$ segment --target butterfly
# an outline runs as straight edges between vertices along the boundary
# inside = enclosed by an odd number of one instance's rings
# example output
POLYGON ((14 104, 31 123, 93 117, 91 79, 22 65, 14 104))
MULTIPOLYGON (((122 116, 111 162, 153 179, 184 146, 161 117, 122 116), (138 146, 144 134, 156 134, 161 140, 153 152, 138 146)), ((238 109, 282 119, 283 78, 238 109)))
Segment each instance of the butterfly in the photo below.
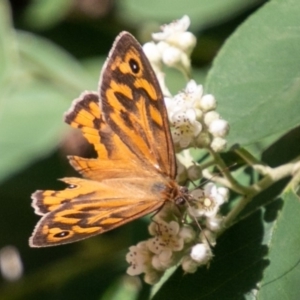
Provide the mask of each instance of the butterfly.
POLYGON ((69 186, 62 191, 46 190, 39 190, 32 194, 34 212, 42 216, 29 240, 30 247, 41 247, 58 245, 73 242, 108 231, 150 213, 158 210, 168 201, 179 204, 186 196, 186 190, 178 185, 175 180, 176 174, 176 161, 163 95, 153 70, 140 45, 132 35, 127 32, 121 32, 114 43, 101 73, 98 92, 84 92, 79 98, 74 100, 71 107, 65 114, 65 122, 76 128, 80 129, 83 135, 94 148, 97 154, 97 158, 89 159, 76 156, 68 156, 69 162, 84 178, 77 178, 73 177, 60 179, 69 186))

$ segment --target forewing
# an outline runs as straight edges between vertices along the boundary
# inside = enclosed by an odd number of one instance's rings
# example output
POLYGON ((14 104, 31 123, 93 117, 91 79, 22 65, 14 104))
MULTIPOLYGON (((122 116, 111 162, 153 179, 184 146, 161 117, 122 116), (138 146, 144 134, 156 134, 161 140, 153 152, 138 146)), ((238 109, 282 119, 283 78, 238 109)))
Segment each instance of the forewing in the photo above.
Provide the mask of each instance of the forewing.
POLYGON ((167 115, 163 97, 160 87, 153 70, 140 45, 129 33, 123 32, 117 38, 110 53, 100 79, 100 94, 103 117, 110 127, 135 155, 139 158, 141 162, 149 164, 159 172, 174 179, 176 170, 174 151, 169 128, 167 115))

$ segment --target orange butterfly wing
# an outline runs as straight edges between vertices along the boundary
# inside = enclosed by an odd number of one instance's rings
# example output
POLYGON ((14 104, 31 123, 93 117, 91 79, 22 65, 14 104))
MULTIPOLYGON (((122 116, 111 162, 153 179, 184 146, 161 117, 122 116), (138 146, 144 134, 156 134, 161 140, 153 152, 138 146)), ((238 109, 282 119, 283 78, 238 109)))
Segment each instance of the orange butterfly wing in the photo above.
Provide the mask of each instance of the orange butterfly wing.
POLYGON ((36 228, 30 240, 31 247, 53 246, 77 241, 112 229, 157 209, 161 206, 160 195, 161 190, 159 186, 155 189, 152 181, 145 179, 125 180, 121 181, 117 179, 106 182, 102 182, 76 178, 61 179, 71 186, 63 191, 36 191, 33 195, 33 204, 36 214, 43 215, 36 228), (140 188, 136 188, 138 180, 140 188))
POLYGON ((30 241, 32 247, 52 246, 72 242, 110 230, 157 209, 180 193, 179 188, 174 181, 176 170, 174 151, 167 120, 167 116, 162 94, 152 69, 139 44, 129 33, 124 32, 119 35, 114 44, 102 73, 100 83, 100 107, 97 93, 83 93, 79 99, 74 101, 72 106, 65 116, 65 121, 72 126, 80 129, 85 137, 94 147, 98 155, 98 159, 87 159, 76 156, 69 156, 70 164, 88 179, 72 178, 63 179, 70 187, 60 191, 38 191, 33 194, 33 205, 36 213, 42 216, 34 231, 30 241))
POLYGON ((119 35, 114 44, 101 77, 100 92, 102 110, 106 121, 112 129, 135 155, 144 163, 150 163, 153 168, 153 165, 159 172, 175 179, 176 168, 174 151, 168 123, 168 119, 163 97, 159 84, 153 70, 140 45, 130 34, 124 32, 119 35), (122 43, 121 48, 115 46, 122 43))
POLYGON ((139 163, 136 157, 124 144, 121 140, 111 129, 106 123, 100 110, 99 101, 99 97, 96 93, 90 92, 84 92, 78 99, 74 100, 73 105, 65 115, 65 122, 71 125, 72 127, 80 129, 85 137, 95 148, 98 158, 96 159, 87 159, 76 156, 68 156, 70 162, 73 167, 85 177, 90 179, 97 180, 120 177, 121 178, 136 174, 138 177, 139 172, 137 167, 139 163))

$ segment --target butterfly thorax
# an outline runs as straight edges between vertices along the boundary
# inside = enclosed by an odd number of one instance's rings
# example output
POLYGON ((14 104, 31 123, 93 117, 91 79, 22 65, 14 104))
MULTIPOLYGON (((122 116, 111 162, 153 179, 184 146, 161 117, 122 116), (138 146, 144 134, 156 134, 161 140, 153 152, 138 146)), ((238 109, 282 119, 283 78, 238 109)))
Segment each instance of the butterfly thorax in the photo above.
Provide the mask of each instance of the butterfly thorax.
POLYGON ((121 189, 130 191, 133 198, 140 197, 138 190, 142 194, 144 198, 149 198, 155 202, 159 202, 162 206, 165 202, 170 201, 175 203, 179 203, 182 201, 179 199, 186 199, 186 189, 178 185, 176 181, 170 178, 164 176, 160 176, 156 174, 156 176, 147 178, 148 177, 140 178, 133 178, 113 179, 109 180, 110 182, 114 181, 119 182, 121 181, 123 186, 121 189), (147 196, 144 194, 146 192, 147 196), (134 193, 131 192, 134 191, 134 193))
POLYGON ((184 202, 187 197, 187 192, 186 188, 179 186, 174 180, 170 179, 168 181, 162 182, 158 182, 154 183, 152 189, 157 192, 160 192, 161 196, 161 198, 164 202, 169 201, 170 201, 176 204, 180 204, 184 202))

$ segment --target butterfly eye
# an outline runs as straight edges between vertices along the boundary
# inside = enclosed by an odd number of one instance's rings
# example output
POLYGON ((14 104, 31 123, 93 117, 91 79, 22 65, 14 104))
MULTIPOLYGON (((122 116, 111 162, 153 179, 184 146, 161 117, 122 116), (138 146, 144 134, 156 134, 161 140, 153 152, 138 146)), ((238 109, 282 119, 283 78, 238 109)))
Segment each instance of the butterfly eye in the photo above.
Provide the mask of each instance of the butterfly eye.
POLYGON ((140 71, 140 67, 137 61, 136 60, 131 58, 129 61, 129 65, 130 67, 132 72, 136 74, 140 71))
POLYGON ((184 186, 180 186, 180 192, 184 194, 187 194, 188 192, 188 188, 184 186))
POLYGON ((175 200, 175 204, 179 206, 184 205, 186 203, 186 199, 183 197, 177 197, 175 200))
POLYGON ((63 231, 54 235, 55 238, 63 238, 69 235, 69 231, 63 231))

